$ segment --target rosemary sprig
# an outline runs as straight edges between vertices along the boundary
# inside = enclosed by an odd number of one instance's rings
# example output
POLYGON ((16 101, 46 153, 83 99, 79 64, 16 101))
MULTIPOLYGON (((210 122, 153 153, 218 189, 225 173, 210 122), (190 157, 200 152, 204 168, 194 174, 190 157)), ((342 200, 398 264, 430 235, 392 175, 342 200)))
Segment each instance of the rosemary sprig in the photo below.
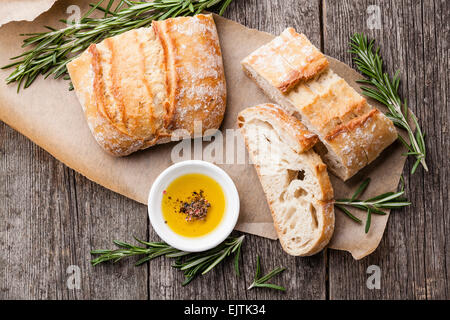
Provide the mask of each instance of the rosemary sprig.
POLYGON ((420 163, 427 172, 428 168, 425 160, 426 156, 426 151, 424 135, 414 114, 408 112, 407 103, 402 101, 399 95, 398 90, 400 82, 399 72, 397 71, 392 80, 387 73, 383 72, 383 62, 379 52, 379 48, 374 49, 374 40, 369 41, 366 36, 359 34, 355 34, 351 39, 351 53, 355 54, 354 61, 360 72, 366 76, 366 79, 358 81, 370 85, 370 87, 364 86, 361 87, 365 95, 378 101, 388 107, 389 111, 386 115, 397 126, 407 131, 410 141, 409 145, 399 134, 399 139, 406 147, 408 151, 405 155, 411 155, 416 157, 416 161, 412 168, 411 173, 414 174, 420 163), (409 114, 416 127, 415 135, 407 120, 409 114))
POLYGON ((196 276, 205 274, 211 270, 227 257, 233 253, 235 254, 234 263, 236 273, 239 275, 239 261, 241 246, 245 236, 241 236, 237 238, 229 237, 217 247, 201 253, 193 253, 181 251, 170 246, 163 242, 148 242, 135 238, 139 243, 145 245, 145 247, 137 246, 119 241, 112 241, 121 249, 109 250, 92 250, 91 254, 100 256, 90 261, 93 266, 104 262, 111 261, 114 263, 126 257, 143 255, 145 256, 136 262, 136 266, 140 265, 159 256, 164 256, 170 258, 177 258, 174 267, 184 271, 185 281, 181 284, 184 286, 190 283, 196 276))
POLYGON ((286 270, 285 268, 278 267, 273 270, 264 276, 261 277, 261 271, 260 256, 257 256, 257 261, 256 272, 255 277, 253 282, 247 290, 249 290, 256 287, 263 287, 277 290, 286 291, 284 287, 277 285, 266 282, 275 276, 286 270))
POLYGON ((370 178, 366 178, 360 185, 350 199, 339 199, 335 201, 335 206, 345 213, 350 218, 359 223, 363 223, 360 219, 351 214, 349 210, 344 207, 348 206, 367 211, 365 227, 365 233, 368 233, 371 223, 372 214, 385 215, 387 214, 381 209, 390 209, 408 206, 408 205, 412 204, 402 197, 405 193, 404 188, 403 177, 400 191, 396 192, 388 192, 371 198, 366 200, 357 199, 367 188, 370 182, 370 178))
POLYGON ((187 285, 198 275, 203 275, 207 273, 224 259, 233 253, 235 253, 235 258, 234 263, 235 271, 238 276, 240 275, 239 268, 239 260, 242 242, 245 236, 242 236, 238 238, 229 238, 220 245, 212 249, 202 253, 190 255, 186 260, 179 260, 172 266, 183 271, 186 278, 182 285, 187 285))
POLYGON ((23 88, 29 87, 40 74, 46 77, 52 76, 56 79, 62 77, 66 80, 70 79, 67 73, 66 65, 80 54, 93 43, 98 43, 104 39, 136 28, 149 26, 153 20, 161 20, 172 17, 193 15, 201 12, 206 9, 221 4, 219 15, 221 16, 232 0, 154 0, 149 2, 122 0, 108 0, 106 6, 101 6, 105 0, 101 0, 91 5, 91 9, 78 21, 69 22, 65 18, 59 21, 68 24, 66 28, 58 29, 46 26, 49 31, 36 33, 24 34, 27 38, 23 40, 23 47, 33 46, 30 50, 10 59, 15 61, 1 68, 5 69, 15 67, 15 69, 6 79, 7 84, 17 82, 17 92, 23 84, 23 88), (100 11, 104 14, 102 18, 91 17, 95 11, 100 11))
POLYGON ((138 266, 150 260, 163 255, 167 257, 177 257, 189 254, 176 249, 163 242, 148 242, 135 238, 136 241, 146 246, 147 247, 136 246, 120 241, 114 240, 113 243, 121 249, 109 250, 92 250, 91 254, 100 256, 90 261, 93 266, 95 266, 104 262, 111 261, 114 263, 119 261, 124 258, 132 256, 144 255, 145 257, 137 261, 135 265, 138 266))

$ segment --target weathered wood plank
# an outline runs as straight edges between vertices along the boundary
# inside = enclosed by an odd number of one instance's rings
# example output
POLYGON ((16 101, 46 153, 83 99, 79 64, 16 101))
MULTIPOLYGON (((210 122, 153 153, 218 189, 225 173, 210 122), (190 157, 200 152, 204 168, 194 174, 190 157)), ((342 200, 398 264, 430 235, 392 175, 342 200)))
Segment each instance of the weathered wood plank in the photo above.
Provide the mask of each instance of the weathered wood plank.
MULTIPOLYGON (((424 70, 422 91, 417 97, 418 114, 423 123, 427 124, 428 146, 429 157, 433 166, 428 174, 424 176, 423 185, 424 196, 423 200, 425 215, 425 266, 427 299, 449 299, 450 271, 448 267, 450 263, 449 244, 450 218, 448 214, 449 196, 449 177, 450 141, 448 137, 448 123, 450 115, 448 109, 450 94, 449 77, 448 73, 450 64, 448 42, 450 38, 450 2, 441 0, 424 1, 422 5, 423 25, 423 40, 424 57, 422 61, 424 70)), ((418 68, 410 68, 411 73, 417 73, 418 68)), ((419 88, 415 82, 415 88, 419 88)))
POLYGON ((108 190, 86 179, 78 173, 74 173, 73 187, 76 192, 75 202, 77 206, 77 217, 72 219, 77 228, 78 234, 73 236, 73 241, 78 244, 76 251, 77 255, 76 260, 82 268, 86 282, 86 286, 88 290, 82 298, 97 299, 148 299, 148 270, 146 266, 137 268, 133 265, 138 259, 129 259, 113 264, 104 264, 92 267, 89 262, 91 258, 90 249, 113 249, 112 240, 119 240, 134 243, 133 236, 145 240, 148 236, 148 220, 147 207, 108 190))
POLYGON ((95 248, 112 248, 111 239, 129 239, 134 234, 146 238, 147 220, 145 207, 102 188, 75 173, 21 135, 2 123, 0 129, 0 214, 2 218, 0 225, 0 246, 3 253, 0 262, 0 299, 101 299, 116 298, 147 299, 147 272, 145 268, 137 273, 131 261, 115 265, 100 266, 93 269, 89 262, 91 257, 89 251, 95 248), (68 289, 66 282, 71 274, 67 274, 67 268, 72 265, 80 267, 80 289, 68 289))
POLYGON ((409 106, 418 117, 427 134, 426 142, 428 147, 428 165, 431 171, 426 173, 421 169, 412 177, 409 173, 414 161, 409 159, 404 172, 407 196, 413 203, 409 209, 395 210, 391 216, 384 238, 376 252, 361 261, 354 261, 351 256, 341 252, 331 251, 329 257, 330 299, 419 299, 448 298, 448 237, 449 217, 445 213, 448 206, 448 175, 449 143, 446 134, 448 130, 448 37, 448 19, 449 1, 326 1, 324 5, 325 53, 351 64, 351 56, 348 52, 348 39, 354 32, 362 32, 377 40, 388 71, 392 74, 398 68, 401 72, 401 94, 409 101, 409 106), (367 267, 373 264, 381 267, 381 290, 370 290, 366 288, 367 267), (369 5, 377 5, 381 10, 381 28, 372 30, 368 29, 367 20, 370 15, 367 11, 369 5))
POLYGON ((52 296, 56 298, 62 297, 61 287, 65 284, 61 281, 61 260, 55 252, 61 252, 61 221, 58 216, 61 211, 70 211, 70 206, 62 186, 66 168, 57 162, 47 161, 47 154, 8 127, 2 124, 0 131, 1 167, 0 183, 1 187, 0 196, 0 210, 2 218, 0 233, 2 252, 7 253, 1 256, 0 291, 1 296, 5 298, 37 298, 44 299, 52 296))
MULTIPOLYGON (((137 269, 131 261, 92 268, 89 264, 91 249, 112 248, 111 239, 132 241, 132 235, 157 240, 156 234, 148 227, 146 207, 99 187, 66 167, 1 122, 0 134, 0 250, 7 253, 0 258, 0 299, 99 299, 103 298, 158 299, 313 299, 326 299, 326 252, 311 258, 295 258, 285 255, 277 242, 248 235, 243 250, 241 277, 237 279, 230 262, 182 289, 182 273, 171 268, 172 260, 159 259, 137 269), (254 276, 256 254, 261 255, 264 271, 280 265, 287 267, 288 271, 273 281, 287 286, 288 293, 260 290, 245 291, 254 276), (81 290, 68 290, 66 269, 71 264, 81 268, 81 290)), ((448 59, 449 1, 327 1, 235 0, 226 13, 227 17, 253 28, 277 34, 290 25, 304 33, 328 54, 349 63, 352 57, 347 52, 348 36, 357 31, 363 31, 378 41, 390 73, 399 67, 402 71, 402 93, 426 129, 430 172, 426 174, 421 170, 412 177, 408 175, 414 161, 409 160, 405 172, 407 194, 414 204, 411 208, 395 211, 391 216, 385 236, 378 250, 366 259, 355 261, 346 252, 328 251, 329 269, 329 295, 331 299, 428 298, 448 298, 450 260, 447 253, 450 218, 444 213, 449 209, 448 176, 449 143, 448 132, 449 63, 448 59), (372 264, 379 265, 382 273, 381 290, 368 290, 365 285, 367 267, 372 264), (382 30, 368 30, 366 8, 372 4, 379 5, 382 11, 382 30), (321 39, 322 24, 325 35, 321 39)))
MULTIPOLYGON (((196 280, 186 287, 182 288, 180 284, 183 278, 181 272, 170 269, 171 261, 163 260, 151 261, 150 266, 150 299, 299 299, 325 299, 326 293, 325 279, 326 275, 325 252, 310 258, 295 258, 287 255, 282 251, 278 242, 254 236, 247 235, 243 249, 241 277, 237 278, 233 270, 232 263, 227 264, 218 270, 196 280), (254 276, 257 253, 261 256, 264 269, 267 272, 278 266, 283 266, 288 269, 283 275, 273 280, 286 286, 289 291, 285 293, 264 289, 257 289, 246 291, 254 276)), ((305 33, 315 44, 320 45, 321 31, 320 32, 319 1, 278 0, 274 1, 244 0, 235 0, 228 9, 225 16, 248 27, 276 34, 280 33, 284 28, 291 26, 305 33)), ((157 239, 156 235, 151 230, 150 239, 157 239)))

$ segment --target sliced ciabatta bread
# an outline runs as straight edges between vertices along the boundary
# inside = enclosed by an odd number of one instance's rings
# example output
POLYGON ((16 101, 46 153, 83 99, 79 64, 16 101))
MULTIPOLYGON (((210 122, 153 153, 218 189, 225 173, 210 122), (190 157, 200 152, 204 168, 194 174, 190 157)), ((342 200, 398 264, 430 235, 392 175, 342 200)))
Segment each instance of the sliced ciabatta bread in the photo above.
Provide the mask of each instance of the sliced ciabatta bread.
POLYGON ((382 113, 368 104, 366 100, 353 89, 349 84, 330 69, 326 57, 301 34, 296 33, 294 29, 288 28, 281 35, 252 53, 242 61, 242 65, 247 75, 256 82, 271 99, 279 104, 289 112, 299 117, 304 125, 312 132, 318 135, 321 142, 317 144, 316 149, 320 154, 327 165, 330 171, 345 181, 371 162, 387 147, 397 139, 397 133, 393 123, 382 113))
POLYGON ((247 146, 252 161, 256 169, 269 204, 277 232, 283 249, 289 254, 297 256, 306 256, 315 254, 326 246, 332 236, 334 227, 333 190, 327 172, 326 166, 312 148, 317 141, 317 136, 308 131, 297 118, 290 115, 280 107, 272 104, 265 104, 243 110, 238 117, 238 126, 247 146))

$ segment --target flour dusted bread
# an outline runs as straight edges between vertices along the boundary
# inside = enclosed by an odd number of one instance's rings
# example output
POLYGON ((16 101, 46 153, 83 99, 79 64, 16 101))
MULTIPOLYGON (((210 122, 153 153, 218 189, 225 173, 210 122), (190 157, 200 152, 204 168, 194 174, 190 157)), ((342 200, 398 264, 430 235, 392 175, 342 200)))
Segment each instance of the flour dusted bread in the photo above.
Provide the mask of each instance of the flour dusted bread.
POLYGON ((292 28, 288 28, 281 35, 252 53, 241 62, 246 74, 258 84, 269 97, 286 109, 289 113, 299 117, 304 125, 312 132, 318 135, 320 141, 315 147, 327 165, 329 170, 343 180, 347 180, 372 161, 388 146, 397 139, 397 132, 392 122, 382 113, 368 104, 365 98, 359 95, 349 84, 330 69, 326 57, 305 38, 304 34, 297 34, 292 28))
POLYGON ((244 66, 251 65, 252 69, 262 77, 272 86, 284 93, 287 92, 301 80, 309 80, 328 66, 328 62, 324 55, 317 50, 303 34, 297 34, 292 28, 288 28, 278 37, 269 43, 260 48, 256 52, 249 56, 244 61, 244 66))
POLYGON ((202 135, 207 129, 218 129, 222 121, 226 104, 226 87, 219 41, 214 21, 211 15, 197 15, 193 17, 182 17, 153 22, 151 27, 132 30, 90 46, 82 55, 68 64, 68 70, 77 95, 82 106, 89 126, 96 140, 105 150, 114 155, 121 156, 161 143, 168 142, 175 131, 179 135, 185 136, 202 135))
POLYGON ((276 229, 283 249, 289 254, 297 256, 305 256, 312 255, 323 249, 331 238, 334 228, 333 191, 327 172, 326 166, 312 148, 317 141, 317 136, 306 129, 298 119, 290 115, 280 107, 272 104, 265 104, 243 110, 238 117, 238 126, 243 136, 251 158, 257 171, 271 211, 276 229))

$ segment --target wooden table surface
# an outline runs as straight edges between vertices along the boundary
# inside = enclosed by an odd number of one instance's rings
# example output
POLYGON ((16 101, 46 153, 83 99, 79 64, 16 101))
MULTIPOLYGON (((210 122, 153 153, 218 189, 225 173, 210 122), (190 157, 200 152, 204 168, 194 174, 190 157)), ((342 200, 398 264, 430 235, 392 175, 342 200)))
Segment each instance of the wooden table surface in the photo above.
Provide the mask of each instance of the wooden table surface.
POLYGON ((279 242, 248 235, 244 243, 240 278, 234 274, 231 262, 218 266, 217 270, 195 280, 188 287, 181 287, 182 273, 172 268, 170 259, 157 259, 141 267, 134 267, 134 260, 91 267, 89 250, 113 247, 111 240, 133 241, 132 235, 145 239, 159 240, 148 221, 146 207, 93 183, 64 165, 5 124, 0 124, 0 298, 7 299, 449 299, 450 268, 449 161, 450 156, 448 103, 449 97, 449 41, 450 0, 411 1, 407 0, 344 0, 234 0, 224 16, 250 27, 277 34, 289 25, 304 33, 325 53, 351 65, 352 61, 348 49, 349 36, 356 32, 363 32, 376 39, 389 72, 399 69, 401 77, 401 93, 417 116, 426 132, 428 174, 420 168, 414 176, 409 175, 414 160, 408 159, 404 172, 407 196, 414 203, 408 208, 394 211, 390 218, 384 237, 378 249, 367 258, 356 261, 346 252, 328 250, 309 258, 291 257, 282 252, 279 242), (261 255, 264 271, 279 265, 289 269, 274 281, 287 287, 286 293, 265 289, 245 290, 253 279, 256 254, 261 255), (367 267, 375 264, 381 269, 381 289, 367 289, 367 267), (67 285, 71 265, 80 267, 80 289, 69 289, 67 285), (369 5, 376 5, 380 9, 381 25, 373 30, 373 14, 369 5))

